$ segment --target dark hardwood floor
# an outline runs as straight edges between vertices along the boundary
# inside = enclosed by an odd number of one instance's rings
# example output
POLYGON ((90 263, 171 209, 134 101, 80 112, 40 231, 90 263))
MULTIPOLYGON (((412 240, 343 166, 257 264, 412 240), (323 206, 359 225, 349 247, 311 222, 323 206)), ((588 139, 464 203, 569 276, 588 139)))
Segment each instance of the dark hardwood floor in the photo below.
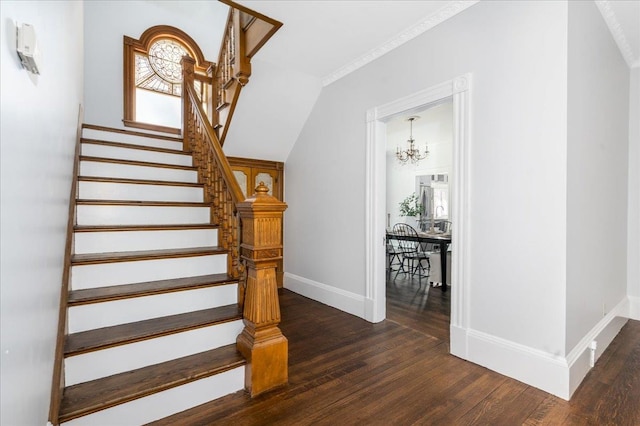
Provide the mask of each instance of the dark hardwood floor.
POLYGON ((421 284, 417 278, 409 278, 403 274, 398 274, 396 279, 393 273, 387 280, 386 290, 387 302, 387 309, 386 316, 388 321, 392 321, 421 333, 438 338, 448 344, 449 340, 450 307, 451 301, 451 290, 443 293, 440 287, 430 287, 426 279, 422 279, 421 284))
POLYGON ((388 320, 373 324, 286 290, 281 290, 282 330, 289 340, 289 384, 283 388, 253 399, 239 392, 154 423, 158 425, 508 425, 600 425, 640 426, 640 321, 629 321, 588 375, 570 402, 450 355, 448 351, 448 322, 450 293, 442 294, 439 288, 431 288, 427 294, 415 284, 400 278, 387 284, 388 320))

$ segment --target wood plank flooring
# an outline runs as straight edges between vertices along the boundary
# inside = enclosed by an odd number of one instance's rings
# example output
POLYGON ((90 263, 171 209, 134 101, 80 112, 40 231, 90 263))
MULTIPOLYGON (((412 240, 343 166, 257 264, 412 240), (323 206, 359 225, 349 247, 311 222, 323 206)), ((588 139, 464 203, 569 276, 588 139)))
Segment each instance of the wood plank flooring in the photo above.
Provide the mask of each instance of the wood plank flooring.
POLYGON ((388 321, 373 324, 288 291, 281 289, 282 331, 289 340, 289 385, 253 400, 247 394, 239 392, 154 423, 158 425, 470 425, 600 425, 640 426, 640 321, 629 321, 589 374, 570 402, 565 401, 534 388, 448 354, 448 315, 450 293, 443 294, 439 288, 431 288, 427 294, 415 284, 399 279, 388 284, 388 321))
POLYGON ((387 320, 392 321, 427 335, 435 337, 449 343, 449 332, 451 297, 451 290, 443 293, 440 287, 430 287, 424 278, 420 286, 417 279, 410 280, 400 273, 396 279, 388 279, 386 287, 387 305, 387 320))

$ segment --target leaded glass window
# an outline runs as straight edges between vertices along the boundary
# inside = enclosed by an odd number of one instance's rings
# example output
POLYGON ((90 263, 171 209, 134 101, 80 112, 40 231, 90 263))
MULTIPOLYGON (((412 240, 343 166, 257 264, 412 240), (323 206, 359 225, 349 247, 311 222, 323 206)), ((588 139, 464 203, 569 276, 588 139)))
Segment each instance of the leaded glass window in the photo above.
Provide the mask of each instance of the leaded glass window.
POLYGON ((170 39, 159 39, 151 45, 147 54, 136 53, 135 58, 135 81, 136 87, 179 97, 182 93, 182 75, 181 60, 183 56, 188 55, 188 52, 185 46, 174 40, 170 39))

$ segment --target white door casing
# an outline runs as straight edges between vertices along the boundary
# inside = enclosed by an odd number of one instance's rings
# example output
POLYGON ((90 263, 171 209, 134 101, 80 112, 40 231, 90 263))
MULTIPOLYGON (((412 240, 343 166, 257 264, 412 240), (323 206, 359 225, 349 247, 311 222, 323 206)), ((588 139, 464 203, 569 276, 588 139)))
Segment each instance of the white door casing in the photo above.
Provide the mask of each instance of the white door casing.
POLYGON ((453 103, 453 171, 450 182, 451 194, 451 221, 456 225, 452 237, 452 244, 455 249, 452 253, 451 299, 450 342, 451 353, 465 359, 467 355, 466 331, 469 326, 469 258, 470 166, 470 108, 471 74, 468 73, 389 103, 369 109, 366 116, 366 193, 365 224, 366 228, 365 247, 365 319, 373 323, 383 321, 386 316, 385 242, 386 182, 386 123, 392 116, 422 108, 427 105, 451 98, 453 103))

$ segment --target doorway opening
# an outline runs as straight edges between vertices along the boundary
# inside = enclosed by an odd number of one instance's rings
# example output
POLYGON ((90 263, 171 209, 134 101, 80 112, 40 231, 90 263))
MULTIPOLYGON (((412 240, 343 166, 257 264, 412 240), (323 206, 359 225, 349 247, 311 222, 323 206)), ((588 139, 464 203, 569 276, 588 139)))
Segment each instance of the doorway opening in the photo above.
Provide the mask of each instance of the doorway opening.
MULTIPOLYGON (((409 225, 417 236, 430 235, 435 237, 448 238, 455 227, 450 219, 449 179, 452 175, 453 131, 453 103, 451 97, 445 100, 393 116, 386 123, 386 203, 387 231, 409 225), (401 161, 397 153, 414 143, 424 153, 418 161, 401 161), (407 199, 414 200, 411 212, 404 208, 407 199), (407 120, 412 120, 412 135, 409 136, 407 120)), ((386 291, 386 319, 399 323, 448 343, 450 318, 451 245, 446 243, 444 248, 433 240, 416 242, 391 239, 387 243, 390 253, 387 260, 386 291), (416 250, 417 263, 412 254, 407 257, 401 253, 407 250, 416 250), (409 263, 417 264, 415 269, 409 268, 409 263), (445 257, 440 253, 445 250, 445 257)))
POLYGON ((468 266, 469 210, 469 178, 470 174, 469 161, 469 120, 471 81, 471 74, 466 74, 389 103, 367 110, 366 172, 365 265, 366 265, 365 318, 373 323, 384 320, 386 316, 386 171, 387 122, 396 115, 409 113, 451 98, 453 110, 453 139, 452 170, 450 182, 451 221, 456 224, 452 237, 452 244, 456 250, 451 262, 451 297, 450 346, 451 353, 465 359, 467 358, 466 334, 468 327, 468 311, 469 291, 468 266))

